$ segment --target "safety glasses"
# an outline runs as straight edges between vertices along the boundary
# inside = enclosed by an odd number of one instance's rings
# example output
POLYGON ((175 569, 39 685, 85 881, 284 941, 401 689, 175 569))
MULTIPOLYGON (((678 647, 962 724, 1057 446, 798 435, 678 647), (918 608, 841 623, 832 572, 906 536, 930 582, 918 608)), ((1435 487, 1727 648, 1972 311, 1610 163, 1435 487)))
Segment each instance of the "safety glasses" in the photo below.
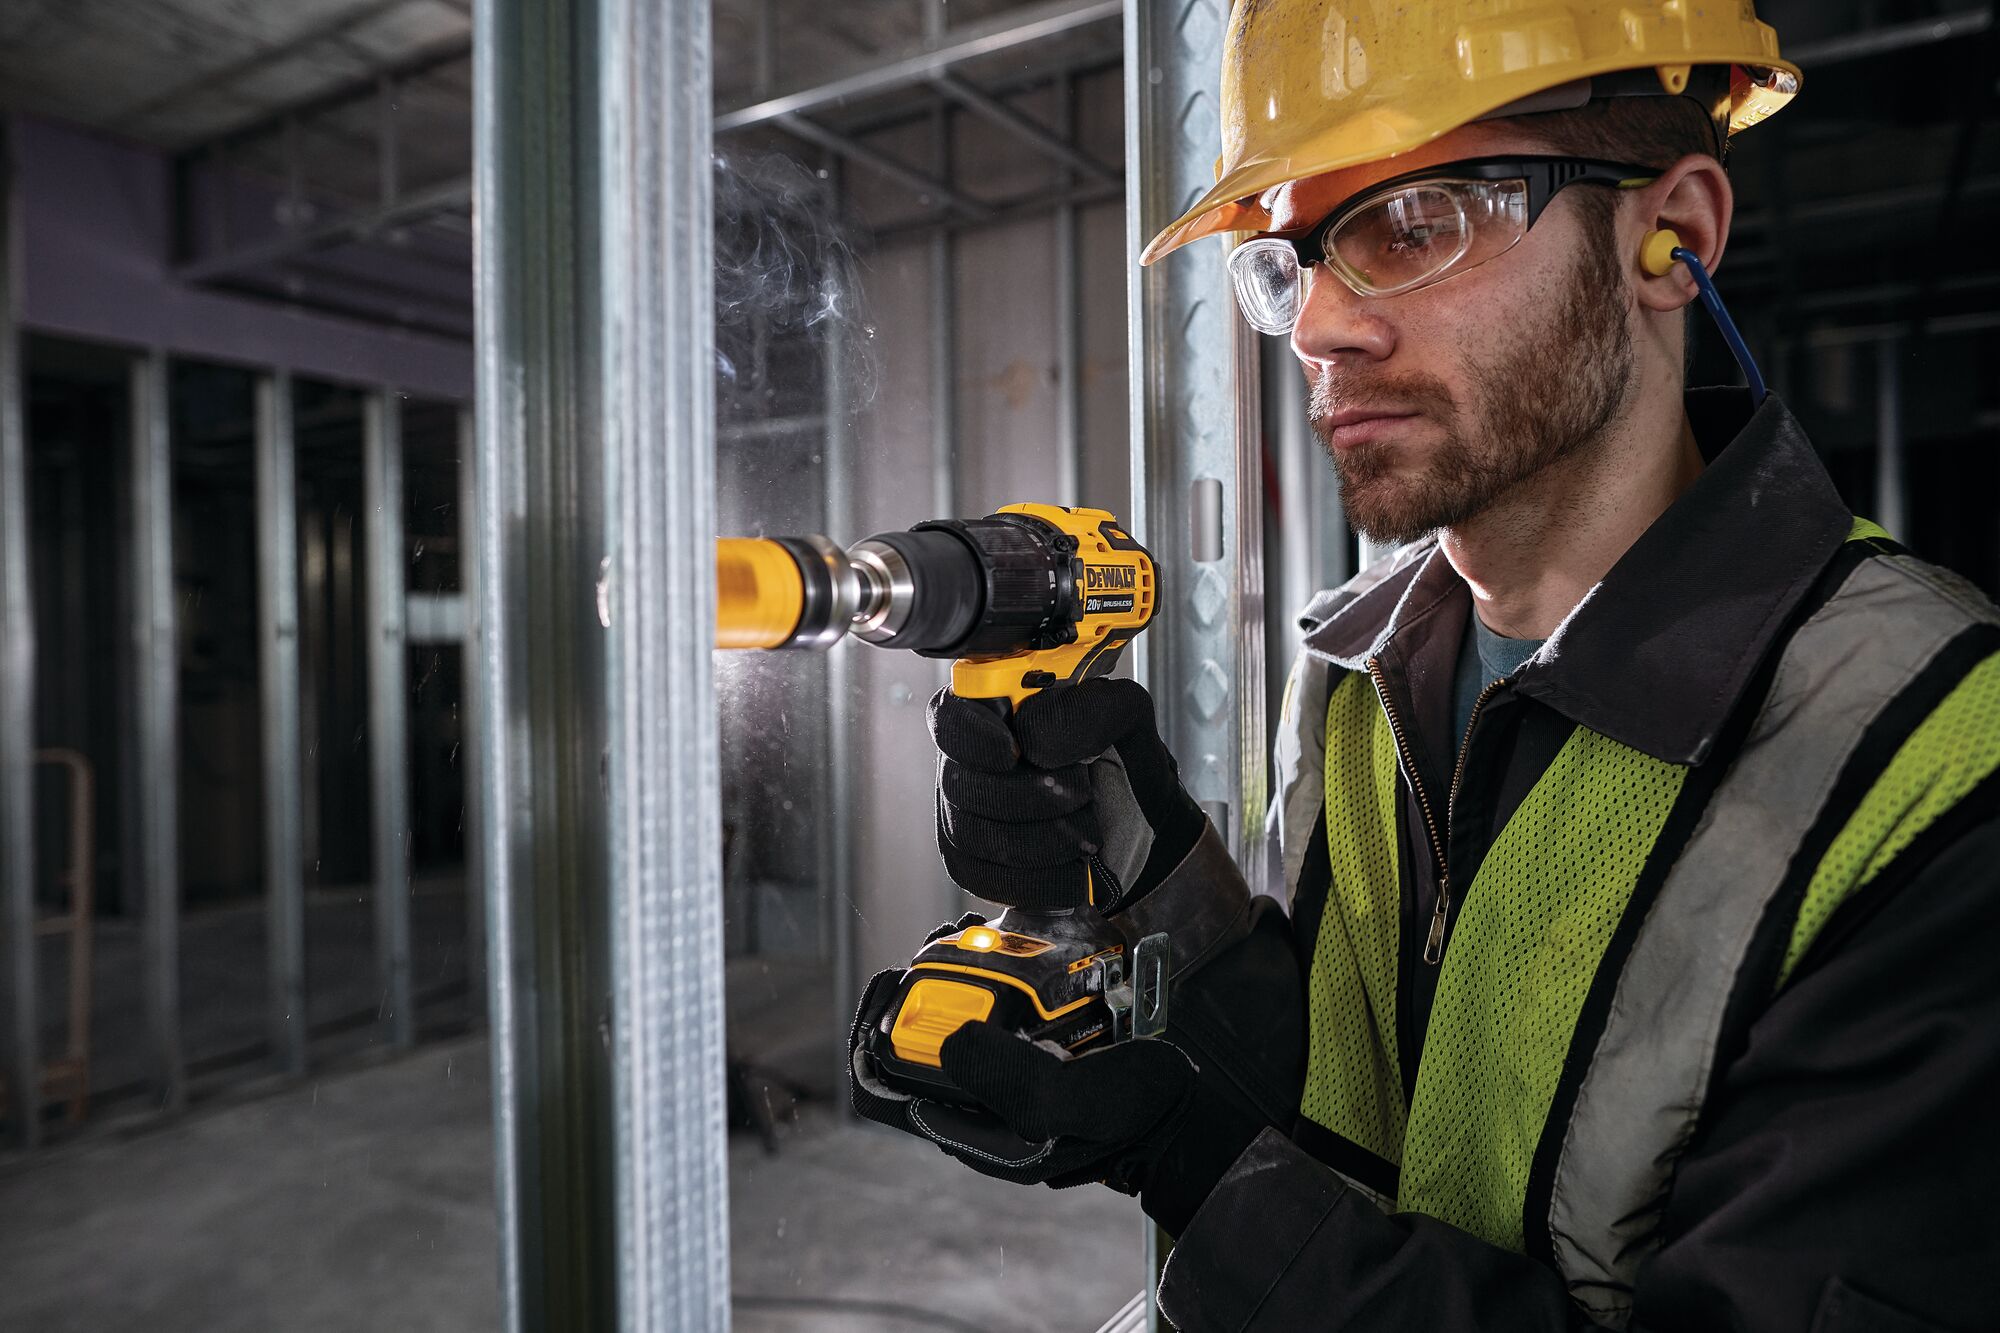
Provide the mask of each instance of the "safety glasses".
POLYGON ((1595 160, 1550 156, 1473 159, 1436 165, 1384 182, 1339 207, 1303 235, 1259 237, 1239 245, 1227 260, 1238 300, 1247 322, 1265 334, 1290 335, 1304 307, 1311 274, 1323 264, 1360 296, 1392 296, 1422 288, 1489 261, 1517 245, 1559 191, 1578 182, 1636 189, 1658 178, 1652 169, 1595 160))

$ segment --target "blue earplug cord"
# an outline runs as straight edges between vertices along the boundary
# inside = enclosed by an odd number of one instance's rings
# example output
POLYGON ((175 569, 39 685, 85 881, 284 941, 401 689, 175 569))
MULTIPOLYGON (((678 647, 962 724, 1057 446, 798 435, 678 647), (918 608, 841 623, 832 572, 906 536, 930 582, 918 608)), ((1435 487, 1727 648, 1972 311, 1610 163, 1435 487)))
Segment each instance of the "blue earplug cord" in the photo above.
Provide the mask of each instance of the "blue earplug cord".
POLYGON ((1670 252, 1673 259, 1685 264, 1696 282, 1700 296, 1744 374, 1754 403, 1761 404, 1768 395, 1768 389, 1751 353, 1724 304, 1709 273, 1699 258, 1685 247, 1677 247, 1670 252))

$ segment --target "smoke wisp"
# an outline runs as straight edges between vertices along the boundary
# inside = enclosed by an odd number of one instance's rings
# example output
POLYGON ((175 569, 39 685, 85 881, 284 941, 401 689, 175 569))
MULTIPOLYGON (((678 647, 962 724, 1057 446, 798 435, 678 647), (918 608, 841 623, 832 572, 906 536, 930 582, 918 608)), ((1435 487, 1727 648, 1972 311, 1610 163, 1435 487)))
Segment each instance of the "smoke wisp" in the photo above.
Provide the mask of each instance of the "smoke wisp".
POLYGON ((719 406, 726 416, 755 419, 787 414, 823 393, 826 353, 833 340, 839 340, 851 405, 866 400, 874 380, 868 351, 872 330, 863 319, 859 267, 850 234, 829 181, 820 173, 776 153, 717 153, 714 158, 715 309, 719 406))

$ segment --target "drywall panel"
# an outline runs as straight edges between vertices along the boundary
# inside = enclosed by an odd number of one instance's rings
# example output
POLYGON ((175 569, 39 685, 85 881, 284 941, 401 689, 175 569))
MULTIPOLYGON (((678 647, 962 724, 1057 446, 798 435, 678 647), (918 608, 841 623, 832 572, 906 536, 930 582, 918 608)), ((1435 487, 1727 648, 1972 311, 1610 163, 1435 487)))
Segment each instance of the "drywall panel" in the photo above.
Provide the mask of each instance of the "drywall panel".
POLYGON ((1124 515, 1129 511, 1130 483, 1129 412, 1127 362, 1125 216, 1122 204, 1111 204, 1078 211, 1079 373, 1081 400, 1079 424, 1083 503, 1124 515))
POLYGON ((958 356, 954 379, 957 388, 958 498, 969 512, 986 512, 1008 503, 1053 499, 1058 466, 1056 385, 1058 372, 1052 221, 1044 217, 962 233, 955 244, 955 325, 958 356))
MULTIPOLYGON (((833 650, 850 658, 852 691, 844 714, 854 728, 854 902, 836 908, 854 913, 858 977, 907 961, 931 927, 970 905, 945 877, 936 850, 932 816, 936 760, 926 724, 926 702, 945 680, 945 663, 850 640, 833 650)), ((861 317, 874 336, 863 338, 850 362, 856 401, 853 490, 854 532, 835 535, 845 544, 874 532, 901 529, 935 516, 931 384, 935 357, 943 350, 932 320, 929 241, 918 238, 883 249, 867 260, 861 317)))

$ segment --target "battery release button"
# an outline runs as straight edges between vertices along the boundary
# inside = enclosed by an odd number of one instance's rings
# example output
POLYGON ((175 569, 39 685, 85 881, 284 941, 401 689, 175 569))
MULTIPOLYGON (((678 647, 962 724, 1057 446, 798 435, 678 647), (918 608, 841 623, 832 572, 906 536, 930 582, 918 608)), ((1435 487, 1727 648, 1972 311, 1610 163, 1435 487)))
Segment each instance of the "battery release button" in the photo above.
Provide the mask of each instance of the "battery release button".
POLYGON ((919 978, 906 995, 890 1034, 893 1051, 899 1059, 941 1069, 940 1049, 945 1039, 966 1023, 984 1020, 992 1013, 996 998, 992 992, 979 986, 938 978, 919 978))

